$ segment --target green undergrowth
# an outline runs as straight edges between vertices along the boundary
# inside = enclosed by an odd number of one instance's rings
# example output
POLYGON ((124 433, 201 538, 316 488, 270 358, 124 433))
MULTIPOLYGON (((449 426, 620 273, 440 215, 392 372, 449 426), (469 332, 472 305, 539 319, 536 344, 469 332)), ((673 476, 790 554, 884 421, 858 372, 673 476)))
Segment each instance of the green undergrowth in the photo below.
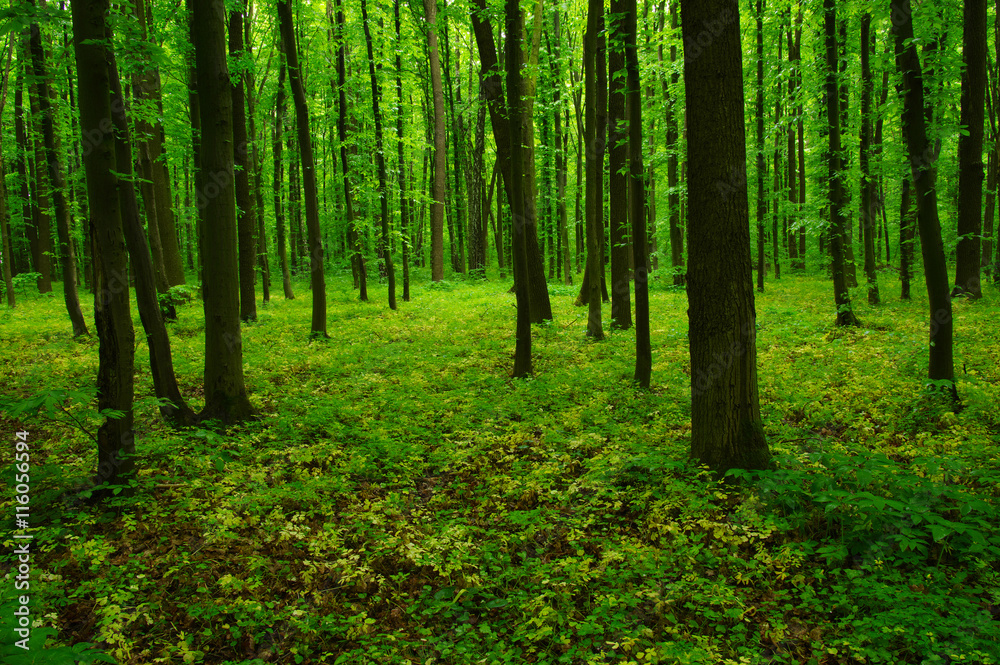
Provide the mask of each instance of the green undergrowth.
MULTIPOLYGON (((413 284, 413 301, 388 311, 382 287, 372 286, 373 303, 358 303, 347 276, 337 276, 328 290, 330 341, 308 341, 310 296, 305 283, 295 283, 297 299, 260 306, 258 322, 243 326, 245 377, 259 419, 223 432, 209 426, 173 431, 158 419, 144 343, 137 346, 137 477, 133 495, 93 509, 74 498, 93 466, 97 418, 91 389, 97 367, 97 339, 73 340, 59 298, 26 296, 15 310, 0 310, 0 374, 8 395, 0 421, 6 451, 16 430, 27 429, 32 447, 32 614, 37 644, 67 645, 48 662, 89 662, 99 650, 119 663, 582 663, 997 663, 1000 632, 1000 463, 1000 294, 990 286, 981 302, 956 301, 956 369, 964 409, 956 409, 925 387, 927 297, 900 303, 883 288, 886 305, 856 305, 862 328, 835 329, 830 284, 818 277, 790 276, 757 295, 758 359, 763 419, 778 469, 762 473, 735 472, 721 483, 688 462, 690 410, 685 293, 656 283, 651 294, 654 386, 648 393, 632 387, 634 334, 616 330, 600 344, 586 339, 586 311, 571 306, 577 287, 551 285, 555 321, 534 327, 535 378, 511 380, 515 300, 500 280, 413 284)), ((178 299, 171 334, 179 384, 194 407, 202 401, 203 314, 197 301, 178 299)), ((0 587, 5 655, 15 595, 12 571, 0 587)), ((13 538, 5 520, 2 570, 11 571, 13 538)), ((15 486, 10 454, 4 452, 3 486, 15 486)), ((12 488, 0 508, 12 514, 12 488)))

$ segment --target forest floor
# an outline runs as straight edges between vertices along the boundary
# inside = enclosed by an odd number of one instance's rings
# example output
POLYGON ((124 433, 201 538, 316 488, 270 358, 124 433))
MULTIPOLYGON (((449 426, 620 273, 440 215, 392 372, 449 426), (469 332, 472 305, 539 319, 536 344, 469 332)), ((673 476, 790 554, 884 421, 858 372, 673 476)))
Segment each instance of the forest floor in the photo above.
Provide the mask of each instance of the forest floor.
MULTIPOLYGON (((105 653, 121 664, 178 663, 518 664, 523 663, 1000 663, 1000 291, 991 285, 980 302, 955 301, 957 386, 965 408, 957 411, 925 388, 928 307, 918 278, 913 302, 899 302, 896 276, 881 274, 884 305, 872 309, 857 290, 858 329, 835 329, 832 287, 820 276, 788 276, 757 295, 760 394, 764 427, 779 470, 718 483, 688 461, 690 406, 685 292, 655 283, 651 295, 653 389, 633 388, 634 334, 625 329, 596 344, 585 337, 586 311, 571 306, 578 287, 550 286, 555 321, 534 327, 534 379, 511 380, 515 304, 506 281, 415 283, 412 300, 389 312, 383 287, 372 287, 373 303, 358 303, 347 275, 329 280, 329 341, 308 342, 310 294, 297 282, 295 300, 274 299, 243 332, 247 386, 260 419, 222 433, 207 426, 176 431, 160 421, 152 395, 147 350, 137 334, 137 485, 133 496, 96 509, 71 500, 94 464, 96 338, 73 340, 60 295, 23 297, 16 310, 0 309, 0 377, 4 392, 0 557, 0 660, 6 663, 45 662, 39 645, 75 645, 81 663, 105 653), (31 653, 14 647, 15 570, 13 441, 26 429, 31 452, 31 653), (34 402, 38 413, 17 412, 34 402)), ((202 399, 203 311, 192 301, 170 327, 181 390, 197 410, 202 399)))

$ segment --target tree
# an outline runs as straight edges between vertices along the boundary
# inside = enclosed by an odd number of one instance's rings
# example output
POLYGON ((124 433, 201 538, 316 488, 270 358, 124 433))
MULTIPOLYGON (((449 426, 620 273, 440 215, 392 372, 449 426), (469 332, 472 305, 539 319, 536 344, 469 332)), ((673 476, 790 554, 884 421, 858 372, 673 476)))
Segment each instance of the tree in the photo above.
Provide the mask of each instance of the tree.
POLYGON ((873 46, 870 30, 871 16, 866 10, 861 19, 861 59, 862 79, 860 157, 861 179, 861 221, 864 244, 864 267, 868 288, 868 301, 870 305, 878 305, 880 301, 876 270, 875 242, 874 238, 878 221, 878 209, 875 199, 875 188, 870 169, 872 146, 871 108, 873 87, 869 56, 873 46))
POLYGON ((763 21, 764 5, 763 0, 756 0, 756 60, 757 68, 756 103, 755 107, 756 111, 757 197, 757 287, 758 291, 764 292, 764 276, 766 268, 765 245, 765 229, 764 222, 767 212, 767 201, 765 193, 766 166, 764 136, 764 64, 763 21))
POLYGON ((376 161, 378 172, 378 195, 380 199, 381 225, 382 232, 381 247, 388 284, 388 303, 391 310, 397 309, 395 293, 395 275, 391 255, 391 242, 390 244, 387 181, 387 175, 383 151, 383 137, 380 107, 381 90, 377 80, 375 66, 371 35, 368 17, 366 0, 361 0, 362 18, 366 41, 371 85, 373 110, 376 140, 376 161))
POLYGON ((836 0, 824 0, 826 62, 827 66, 825 90, 827 105, 829 152, 828 156, 830 221, 829 229, 836 311, 836 323, 840 326, 858 326, 859 322, 852 309, 846 274, 844 245, 845 237, 844 209, 846 204, 844 190, 844 176, 842 172, 840 90, 838 84, 838 58, 836 0))
POLYGON ((731 468, 764 469, 771 463, 760 415, 756 363, 756 326, 750 252, 749 219, 746 177, 739 179, 738 185, 721 193, 718 184, 731 182, 731 168, 746 169, 743 81, 739 29, 739 5, 737 0, 687 0, 681 5, 688 134, 688 286, 692 397, 691 455, 720 474, 731 468), (707 36, 711 46, 701 46, 707 36))
POLYGON ((608 62, 611 73, 610 95, 608 108, 609 136, 610 243, 612 298, 611 315, 612 325, 621 329, 628 329, 632 326, 630 288, 628 270, 628 245, 626 241, 628 233, 629 186, 628 161, 630 146, 627 140, 627 130, 625 114, 626 81, 624 43, 625 0, 612 0, 609 20, 611 33, 608 62))
POLYGON ((57 139, 50 87, 39 23, 32 23, 30 30, 30 47, 32 68, 36 81, 38 108, 42 127, 45 159, 56 220, 59 243, 59 254, 62 271, 64 299, 71 323, 74 337, 89 334, 80 306, 78 297, 75 253, 71 237, 70 222, 70 212, 67 200, 63 166, 61 159, 61 147, 57 139))
POLYGON ((290 0, 278 0, 277 8, 281 36, 285 49, 288 70, 296 113, 296 126, 300 151, 305 201, 312 303, 311 337, 327 338, 326 288, 324 270, 324 252, 319 221, 319 205, 315 163, 311 138, 307 103, 294 34, 290 0))
POLYGON ((239 314, 239 291, 234 173, 232 94, 226 52, 225 17, 220 5, 195 1, 192 26, 201 130, 197 184, 202 239, 203 269, 203 300, 205 316, 205 358, 204 379, 205 405, 198 418, 230 423, 245 420, 253 415, 244 382, 242 343, 239 314))
MULTIPOLYGON (((286 95, 285 90, 286 68, 285 61, 282 52, 276 94, 274 124, 272 130, 273 173, 273 197, 276 226, 276 241, 283 286, 284 297, 289 300, 294 299, 294 294, 291 285, 286 238, 286 229, 284 209, 282 204, 283 176, 283 162, 282 153, 286 95)), ((279 39, 279 50, 283 50, 279 39)))
POLYGON ((603 0, 589 0, 586 31, 584 38, 584 76, 585 98, 584 144, 586 148, 586 180, 585 201, 587 256, 585 284, 581 286, 581 301, 586 289, 586 299, 589 307, 587 335, 597 340, 603 339, 600 287, 604 270, 599 237, 603 232, 599 222, 598 206, 601 206, 599 182, 603 176, 598 153, 604 153, 603 141, 597 134, 597 88, 596 73, 597 41, 603 15, 603 0))
POLYGON ((244 46, 244 24, 245 0, 238 7, 229 11, 228 37, 229 55, 237 69, 231 83, 232 89, 233 131, 235 170, 235 195, 238 215, 237 220, 238 254, 240 294, 240 321, 255 321, 257 317, 255 296, 256 246, 256 209, 251 195, 250 180, 252 165, 250 139, 247 129, 246 100, 243 71, 245 67, 244 58, 249 57, 249 49, 244 46))
POLYGON ((425 17, 427 22, 427 33, 432 94, 434 124, 433 129, 434 151, 433 173, 434 177, 431 207, 431 268, 433 281, 441 281, 443 277, 443 236, 447 151, 445 121, 444 98, 438 43, 438 21, 436 0, 424 0, 425 17))
MULTIPOLYGON (((410 302, 409 258, 408 249, 409 242, 408 233, 410 213, 409 194, 407 186, 406 169, 404 158, 404 135, 402 69, 402 46, 400 12, 400 0, 394 0, 393 4, 394 16, 394 24, 397 44, 395 64, 396 68, 397 118, 397 158, 398 180, 400 195, 400 229, 402 236, 403 296, 404 302, 410 302)), ((482 141, 477 146, 477 157, 481 163, 482 141)), ((481 136, 481 130, 477 136, 481 136)))
POLYGON ((642 105, 637 48, 637 13, 636 0, 628 0, 623 37, 625 41, 629 127, 630 194, 634 264, 635 268, 635 312, 636 358, 634 381, 644 388, 650 388, 652 358, 651 354, 648 291, 647 247, 644 209, 646 197, 644 189, 644 172, 642 152, 642 105))
MULTIPOLYGON (((78 0, 71 4, 75 54, 78 74, 80 129, 91 147, 83 156, 93 234, 95 241, 95 322, 99 339, 98 410, 113 409, 121 413, 121 417, 105 418, 97 433, 98 461, 94 485, 125 485, 135 471, 133 421, 134 334, 130 312, 125 246, 117 190, 119 182, 116 172, 114 137, 108 126, 111 110, 107 62, 109 58, 108 0, 78 0)), ((98 499, 111 495, 112 489, 105 488, 91 496, 98 499)))
POLYGON ((953 319, 947 267, 937 205, 937 173, 936 162, 938 151, 928 139, 926 126, 923 76, 920 62, 913 39, 914 31, 910 0, 895 0, 889 5, 896 45, 896 63, 903 80, 903 125, 910 162, 913 194, 916 200, 917 216, 930 310, 929 361, 929 379, 945 386, 953 401, 957 402, 958 396, 954 381, 953 350, 953 319))
POLYGON ((524 201, 522 169, 522 125, 520 121, 522 110, 521 71, 522 58, 521 45, 521 31, 522 21, 519 0, 506 0, 505 14, 507 38, 505 54, 508 102, 511 118, 509 125, 510 183, 509 188, 512 219, 512 249, 514 264, 517 311, 515 353, 513 377, 520 378, 530 375, 532 371, 530 306, 528 288, 527 246, 526 239, 527 224, 524 201))
POLYGON ((982 217, 982 194, 984 175, 983 152, 985 90, 986 86, 987 20, 987 0, 967 0, 963 4, 964 9, 963 34, 963 52, 965 67, 962 78, 961 123, 967 130, 958 137, 959 180, 958 235, 956 277, 953 295, 964 294, 973 299, 982 298, 980 278, 982 217))

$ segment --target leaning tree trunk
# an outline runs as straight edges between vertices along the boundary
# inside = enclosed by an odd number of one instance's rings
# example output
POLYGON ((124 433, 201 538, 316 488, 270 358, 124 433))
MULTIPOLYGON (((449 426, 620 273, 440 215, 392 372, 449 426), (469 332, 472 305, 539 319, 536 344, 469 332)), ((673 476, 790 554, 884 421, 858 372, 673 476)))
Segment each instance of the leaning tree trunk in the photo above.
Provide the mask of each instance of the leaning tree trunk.
POLYGON ((253 415, 244 382, 242 341, 239 314, 239 291, 235 194, 233 184, 234 158, 232 115, 232 93, 226 53, 225 16, 211 3, 195 2, 192 25, 201 133, 199 148, 200 161, 197 179, 198 203, 201 220, 203 263, 203 300, 205 316, 205 358, 204 379, 205 405, 198 418, 230 423, 246 420, 253 415))
MULTIPOLYGON (((134 335, 129 305, 128 277, 120 207, 118 201, 119 178, 116 174, 114 139, 107 126, 112 113, 107 63, 110 59, 107 20, 110 8, 108 0, 77 0, 71 4, 79 91, 78 100, 81 134, 88 137, 90 149, 83 153, 92 228, 97 248, 95 255, 95 321, 99 339, 98 410, 113 409, 121 412, 121 417, 106 418, 98 430, 98 463, 94 483, 100 485, 125 485, 135 471, 133 422, 134 368, 134 335)), ((111 496, 113 489, 105 488, 91 496, 98 499, 111 496)))
POLYGON ((840 92, 838 84, 838 65, 837 20, 834 0, 824 0, 826 61, 827 66, 826 85, 829 152, 828 157, 830 202, 830 241, 836 310, 836 324, 842 326, 858 326, 859 322, 852 309, 845 266, 844 242, 845 238, 844 210, 845 206, 844 177, 842 172, 840 92))
POLYGON ((685 47, 684 70, 688 125, 688 285, 692 399, 691 408, 691 456, 721 474, 731 468, 764 469, 771 463, 760 414, 756 362, 756 327, 750 245, 748 198, 745 178, 728 189, 718 184, 730 182, 733 164, 745 165, 744 93, 739 30, 739 5, 737 0, 706 0, 682 3, 682 27, 685 47), (710 48, 698 47, 698 36, 709 21, 718 26, 718 33, 710 48))
POLYGON ((62 269, 64 300, 72 326, 74 338, 89 333, 82 313, 77 292, 77 282, 75 252, 70 229, 70 212, 66 196, 66 188, 60 154, 61 150, 55 130, 54 112, 51 102, 51 94, 39 24, 33 23, 30 30, 30 45, 32 69, 36 80, 39 113, 41 117, 44 147, 49 182, 51 189, 60 248, 58 252, 62 269))
POLYGON ((982 218, 982 195, 984 168, 982 160, 984 128, 984 113, 986 78, 987 28, 987 0, 966 0, 963 4, 964 10, 963 52, 966 66, 962 78, 961 123, 968 131, 960 135, 958 141, 959 181, 958 231, 957 262, 954 294, 964 294, 973 299, 982 298, 980 277, 982 218))
POLYGON ((279 0, 277 5, 281 36, 285 49, 296 114, 296 126, 300 148, 305 201, 312 303, 311 337, 328 338, 327 329, 326 290, 324 271, 324 256, 319 219, 319 206, 315 163, 309 126, 309 116, 304 85, 301 74, 293 26, 290 0, 279 0))
POLYGON ((946 260, 938 212, 936 190, 937 169, 934 163, 938 154, 935 146, 928 140, 926 127, 923 79, 920 62, 913 39, 914 32, 910 0, 894 0, 890 8, 893 18, 893 30, 896 40, 896 64, 902 76, 904 92, 903 124, 910 161, 925 277, 930 309, 929 362, 928 376, 949 393, 953 401, 957 402, 958 396, 954 381, 953 348, 953 319, 946 260))

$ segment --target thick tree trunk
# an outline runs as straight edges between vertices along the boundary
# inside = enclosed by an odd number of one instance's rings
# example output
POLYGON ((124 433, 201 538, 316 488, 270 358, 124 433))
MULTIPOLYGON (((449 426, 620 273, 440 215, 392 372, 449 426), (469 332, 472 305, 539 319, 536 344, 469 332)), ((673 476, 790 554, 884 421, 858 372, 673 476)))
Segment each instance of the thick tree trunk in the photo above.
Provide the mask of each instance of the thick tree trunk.
POLYGON ((378 175, 378 186, 377 193, 380 200, 381 226, 382 233, 380 242, 388 285, 388 304, 391 310, 397 310, 395 290, 395 275, 391 251, 388 204, 387 175, 383 150, 383 135, 380 109, 381 89, 377 81, 372 41, 368 17, 366 0, 361 0, 362 17, 366 41, 372 96, 373 111, 376 137, 376 160, 378 175))
POLYGON ((890 6, 896 45, 896 62, 903 79, 904 96, 903 125, 910 162, 917 209, 917 216, 930 310, 929 361, 929 379, 944 385, 954 401, 958 400, 954 379, 953 350, 953 317, 946 261, 937 206, 936 185, 937 172, 935 164, 938 150, 927 140, 923 80, 920 62, 913 39, 912 11, 909 0, 894 0, 890 6))
POLYGON ((626 141, 627 133, 625 115, 626 78, 623 33, 626 0, 611 0, 609 67, 611 78, 609 105, 609 164, 611 285, 611 326, 626 330, 632 326, 630 287, 628 273, 628 247, 626 243, 628 218, 629 198, 628 194, 629 178, 626 171, 630 146, 626 141))
POLYGON ((958 140, 959 192, 957 262, 954 295, 962 294, 974 299, 982 298, 980 277, 982 218, 982 194, 984 175, 982 155, 983 150, 987 47, 987 0, 967 0, 963 3, 964 9, 963 51, 965 66, 962 78, 961 125, 967 127, 967 133, 960 135, 958 140))
POLYGON ((878 305, 880 301, 876 270, 875 236, 878 222, 878 209, 875 198, 874 184, 870 169, 870 160, 872 152, 871 100, 873 86, 871 78, 870 55, 873 45, 870 30, 871 16, 866 10, 861 19, 861 57, 862 79, 860 157, 861 183, 861 197, 860 222, 862 226, 864 246, 864 267, 868 289, 868 303, 873 306, 878 305))
POLYGON ((828 159, 830 215, 830 239, 837 326, 858 326, 859 322, 852 309, 845 262, 844 241, 850 239, 850 234, 845 232, 844 214, 845 202, 841 155, 841 124, 840 91, 838 83, 838 62, 837 23, 835 0, 824 0, 826 61, 827 67, 826 82, 827 111, 829 148, 828 159))
POLYGON ((232 93, 226 56, 225 17, 218 7, 209 3, 195 2, 192 26, 201 129, 199 173, 197 177, 198 205, 201 217, 203 264, 203 300, 205 315, 205 353, 204 388, 206 403, 198 418, 231 423, 242 421, 254 415, 244 383, 242 341, 239 314, 239 291, 234 171, 232 112, 232 93))
POLYGON ((66 190, 61 159, 61 150, 56 133, 49 81, 39 25, 35 23, 30 28, 30 44, 32 68, 36 80, 39 114, 42 127, 45 157, 49 184, 51 188, 59 242, 59 253, 62 275, 64 299, 71 323, 74 337, 89 334, 81 309, 77 292, 77 282, 75 252, 71 237, 70 224, 70 213, 66 196, 66 190))
POLYGON ((432 281, 440 281, 444 278, 443 263, 443 235, 447 153, 443 86, 438 44, 438 21, 436 0, 424 0, 425 17, 427 21, 427 33, 434 116, 434 177, 431 208, 431 261, 432 281))
MULTIPOLYGON (((98 410, 113 409, 122 412, 122 417, 105 419, 97 432, 98 461, 94 485, 126 485, 135 472, 133 418, 134 334, 130 312, 126 256, 120 207, 118 201, 114 137, 106 126, 111 116, 111 100, 107 64, 109 60, 107 19, 109 4, 107 0, 77 0, 71 4, 79 91, 80 133, 88 137, 90 149, 84 152, 84 160, 92 228, 97 248, 95 256, 95 321, 99 339, 98 410)), ((95 500, 111 496, 112 489, 104 488, 91 495, 95 500)))
POLYGON ((684 71, 688 125, 688 283, 692 400, 691 456, 720 474, 731 468, 764 469, 771 464, 760 415, 756 361, 756 326, 751 265, 747 187, 745 178, 729 189, 718 184, 730 182, 733 165, 745 165, 744 93, 739 30, 739 3, 735 0, 707 0, 682 3, 682 25, 685 48, 684 71), (718 27, 710 48, 698 47, 698 38, 708 24, 718 27))
POLYGON ((311 337, 327 338, 326 289, 324 271, 324 252, 319 221, 319 205, 315 163, 309 126, 309 116, 304 85, 301 74, 295 41, 290 0, 279 0, 277 5, 281 36, 284 44, 290 81, 296 113, 296 123, 302 166, 306 215, 312 307, 311 337))
MULTIPOLYGON (((236 71, 232 79, 232 119, 235 168, 235 196, 237 208, 237 223, 240 296, 240 321, 255 321, 257 317, 255 288, 256 272, 256 211, 250 189, 250 172, 252 166, 250 140, 247 130, 246 101, 243 71, 236 71)), ((229 55, 234 62, 241 62, 246 54, 244 44, 244 24, 245 1, 238 9, 229 12, 229 55)))

